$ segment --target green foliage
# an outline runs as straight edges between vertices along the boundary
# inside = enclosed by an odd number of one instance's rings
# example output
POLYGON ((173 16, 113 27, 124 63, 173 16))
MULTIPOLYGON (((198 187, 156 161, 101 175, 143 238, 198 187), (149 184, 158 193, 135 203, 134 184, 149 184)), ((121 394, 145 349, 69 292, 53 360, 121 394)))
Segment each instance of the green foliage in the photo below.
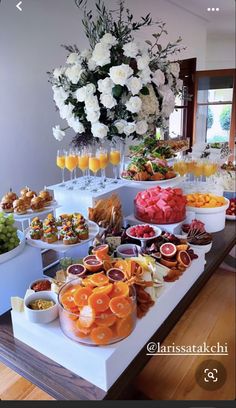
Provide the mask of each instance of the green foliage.
POLYGON ((229 106, 226 106, 222 111, 220 115, 220 120, 221 128, 226 131, 230 129, 231 112, 231 110, 229 106))
POLYGON ((214 119, 212 110, 209 106, 208 108, 208 112, 207 121, 207 129, 210 129, 212 127, 214 119))

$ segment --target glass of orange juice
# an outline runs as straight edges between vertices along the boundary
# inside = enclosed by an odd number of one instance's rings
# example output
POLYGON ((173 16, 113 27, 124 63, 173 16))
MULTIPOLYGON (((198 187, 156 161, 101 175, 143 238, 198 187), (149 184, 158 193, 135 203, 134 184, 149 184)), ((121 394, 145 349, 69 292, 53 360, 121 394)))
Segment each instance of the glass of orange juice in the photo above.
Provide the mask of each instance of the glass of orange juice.
POLYGON ((94 181, 95 187, 90 191, 94 192, 98 191, 97 184, 97 173, 100 169, 100 161, 96 154, 91 153, 89 157, 89 170, 93 172, 94 176, 94 181))
MULTIPOLYGON (((73 179, 73 172, 76 168, 78 163, 78 157, 76 151, 72 149, 70 149, 67 153, 66 151, 65 162, 65 166, 68 171, 70 171, 71 177, 70 176, 72 182, 73 179)), ((73 189, 73 187, 70 187, 70 189, 73 189)))
POLYGON ((119 167, 121 160, 121 154, 120 149, 118 145, 116 145, 111 147, 109 158, 110 163, 113 165, 114 179, 113 183, 117 183, 118 181, 118 173, 119 167))
POLYGON ((64 172, 65 168, 65 152, 62 148, 62 150, 57 150, 57 155, 56 162, 57 166, 61 169, 62 177, 62 183, 60 185, 61 187, 65 186, 64 172))
POLYGON ((102 179, 101 184, 102 187, 105 187, 106 177, 106 169, 108 165, 109 161, 108 152, 105 148, 102 147, 97 150, 97 154, 96 154, 100 161, 100 166, 102 179))

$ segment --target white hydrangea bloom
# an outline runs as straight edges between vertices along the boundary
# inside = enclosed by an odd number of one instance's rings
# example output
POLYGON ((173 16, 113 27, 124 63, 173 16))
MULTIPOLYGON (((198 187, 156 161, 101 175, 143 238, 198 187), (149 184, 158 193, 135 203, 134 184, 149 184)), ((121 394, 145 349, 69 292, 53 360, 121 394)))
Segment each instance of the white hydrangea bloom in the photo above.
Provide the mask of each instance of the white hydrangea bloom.
POLYGON ((92 54, 92 60, 94 60, 97 66, 103 66, 109 64, 111 61, 109 46, 107 44, 103 43, 97 43, 95 46, 95 47, 92 54))
POLYGON ((110 94, 114 85, 113 81, 108 77, 104 78, 106 79, 102 79, 98 80, 97 85, 98 83, 98 88, 99 92, 106 94, 110 94))
POLYGON ((146 54, 146 55, 139 56, 136 58, 137 62, 137 66, 139 70, 147 70, 145 69, 149 68, 150 59, 149 55, 146 54))
POLYGON ((59 68, 55 68, 53 72, 53 77, 57 79, 65 73, 65 68, 63 67, 59 68))
POLYGON ((118 134, 120 134, 124 133, 124 130, 127 125, 127 121, 122 119, 120 120, 118 120, 114 122, 114 126, 117 128, 118 132, 118 134))
POLYGON ((126 136, 128 136, 136 131, 136 123, 134 122, 127 122, 127 124, 124 128, 124 132, 126 136))
POLYGON ((70 66, 70 67, 66 69, 65 74, 69 80, 70 81, 74 84, 77 84, 80 78, 82 73, 84 72, 80 64, 75 64, 77 65, 70 66))
POLYGON ((53 133, 53 137, 54 136, 56 140, 61 141, 62 141, 65 136, 65 132, 62 130, 61 129, 59 125, 56 126, 52 128, 53 133))
POLYGON ((154 82, 157 87, 164 85, 165 81, 165 76, 163 72, 159 69, 157 69, 152 75, 152 82, 154 82))
POLYGON ((117 44, 118 42, 116 38, 112 35, 110 33, 106 33, 100 40, 100 42, 106 44, 110 46, 113 46, 117 44))
POLYGON ((100 99, 100 103, 101 101, 102 105, 109 109, 111 109, 115 106, 117 105, 116 99, 111 95, 113 94, 101 94, 100 99))
POLYGON ((142 100, 137 96, 133 96, 135 97, 131 97, 126 103, 126 109, 132 113, 137 113, 141 110, 142 104, 142 100))
POLYGON ((85 129, 83 125, 79 120, 78 118, 72 117, 67 120, 68 125, 77 133, 81 133, 85 132, 85 129))
POLYGON ((60 116, 62 119, 66 119, 66 120, 70 119, 73 115, 72 110, 73 112, 74 106, 70 103, 66 105, 65 104, 59 109, 60 115, 60 116))
POLYGON ((97 96, 93 95, 89 95, 91 96, 86 97, 85 102, 85 106, 87 111, 93 110, 94 111, 99 111, 100 109, 97 96))
POLYGON ((139 51, 137 44, 133 41, 128 43, 126 43, 123 47, 125 57, 126 56, 132 58, 136 58, 137 55, 139 51))
POLYGON ((109 129, 108 126, 105 125, 99 122, 95 122, 97 123, 93 123, 91 128, 93 136, 98 138, 102 139, 106 137, 109 129))
POLYGON ((138 74, 142 81, 143 85, 146 85, 150 83, 151 81, 151 76, 152 72, 148 66, 147 68, 146 68, 139 72, 139 74, 138 74))
POLYGON ((86 114, 87 120, 93 124, 94 123, 98 122, 100 117, 100 110, 95 111, 91 110, 87 111, 86 109, 86 114))
POLYGON ((110 68, 109 73, 110 77, 114 83, 114 84, 118 84, 124 86, 126 83, 129 77, 133 74, 133 70, 129 65, 125 64, 120 64, 122 65, 112 67, 110 68))
POLYGON ((133 95, 137 95, 139 93, 143 86, 142 80, 140 78, 132 76, 127 81, 126 85, 128 88, 128 89, 132 94, 133 95))
POLYGON ((145 120, 141 120, 141 121, 136 122, 136 133, 140 135, 142 135, 146 133, 148 129, 148 125, 146 121, 145 120))
POLYGON ((80 55, 78 53, 72 52, 74 53, 70 53, 66 61, 67 64, 79 64, 80 62, 80 55))

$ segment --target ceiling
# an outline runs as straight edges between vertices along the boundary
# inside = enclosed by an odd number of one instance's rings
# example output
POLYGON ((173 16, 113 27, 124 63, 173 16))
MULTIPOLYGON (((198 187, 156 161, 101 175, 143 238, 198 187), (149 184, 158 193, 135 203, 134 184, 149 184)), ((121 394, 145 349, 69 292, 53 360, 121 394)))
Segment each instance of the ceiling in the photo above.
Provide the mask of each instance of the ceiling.
POLYGON ((218 34, 231 35, 231 36, 235 34, 235 0, 166 0, 170 3, 174 4, 188 12, 200 18, 206 22, 207 30, 208 34, 218 34), (207 11, 208 6, 210 8, 219 8, 219 11, 207 11))

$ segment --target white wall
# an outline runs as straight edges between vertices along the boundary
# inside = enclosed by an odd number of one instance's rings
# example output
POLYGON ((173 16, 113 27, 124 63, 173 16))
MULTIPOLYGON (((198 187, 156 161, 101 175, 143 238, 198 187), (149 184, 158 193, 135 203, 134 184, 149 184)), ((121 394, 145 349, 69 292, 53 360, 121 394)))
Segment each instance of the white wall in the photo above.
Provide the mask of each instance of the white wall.
POLYGON ((232 32, 232 34, 225 35, 221 33, 220 35, 212 34, 207 36, 207 41, 206 64, 206 69, 227 69, 235 68, 235 36, 232 32))
MULTIPOLYGON (((60 173, 55 164, 56 149, 64 147, 52 137, 52 126, 61 122, 58 114, 55 110, 50 86, 47 81, 46 71, 65 63, 66 51, 59 46, 63 43, 70 44, 76 43, 82 49, 88 44, 83 32, 81 21, 81 15, 75 5, 73 0, 23 0, 23 11, 19 12, 16 8, 16 0, 2 1, 0 7, 0 196, 11 187, 17 191, 26 184, 37 190, 43 187, 59 181, 60 173)), ((174 41, 180 34, 187 49, 179 57, 184 58, 198 57, 198 69, 204 69, 206 46, 206 29, 202 20, 184 11, 164 0, 128 0, 127 4, 135 13, 136 17, 150 12, 154 19, 162 19, 166 21, 169 34, 168 40, 174 41)), ((148 28, 147 31, 139 33, 139 38, 149 38, 152 31, 148 28)), ((66 138, 64 146, 68 146, 71 138, 66 138)), ((118 3, 107 0, 108 6, 118 3)))

